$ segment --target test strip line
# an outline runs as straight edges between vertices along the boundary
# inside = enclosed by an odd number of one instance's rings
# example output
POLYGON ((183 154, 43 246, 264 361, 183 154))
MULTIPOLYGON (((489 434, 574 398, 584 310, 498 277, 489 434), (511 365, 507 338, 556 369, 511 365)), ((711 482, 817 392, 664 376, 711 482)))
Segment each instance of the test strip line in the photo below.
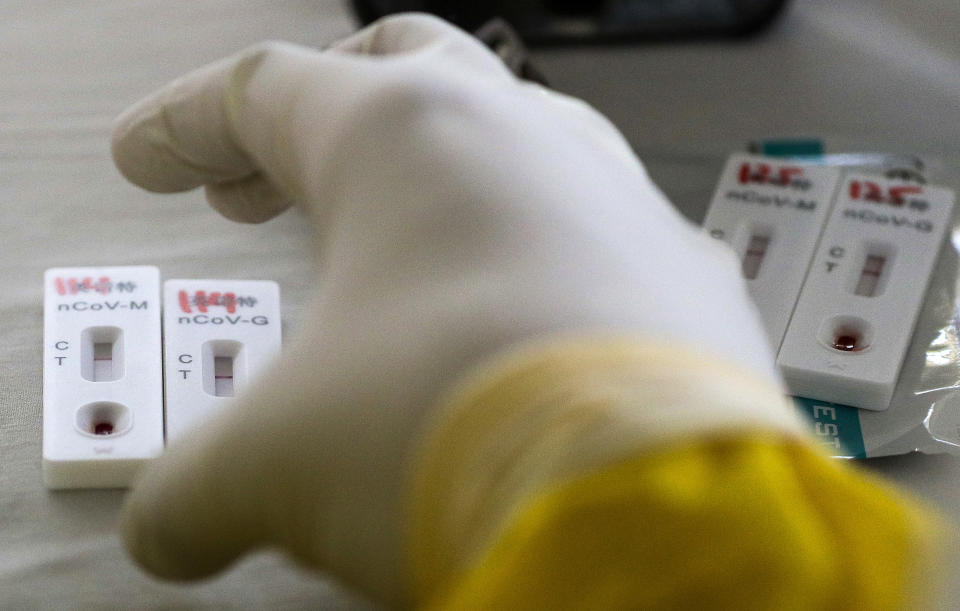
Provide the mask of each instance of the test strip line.
POLYGON ((769 237, 757 235, 753 235, 750 239, 742 263, 742 270, 744 278, 751 280, 756 279, 757 277, 770 241, 769 237))
POLYGON ((214 356, 214 395, 218 397, 227 397, 234 396, 234 357, 230 356, 214 356))
POLYGON ((127 486, 141 466, 163 451, 162 377, 159 272, 154 266, 117 267, 48 269, 44 277, 43 478, 48 488, 107 488, 127 486))
POLYGON ((254 378, 279 355, 281 346, 281 323, 278 285, 271 281, 229 280, 185 280, 171 279, 164 283, 165 432, 169 444, 220 411, 230 409, 234 398, 241 396, 254 378))
POLYGON ((865 296, 873 296, 876 292, 880 277, 881 277, 886 260, 886 258, 878 255, 868 255, 862 268, 855 292, 856 295, 865 296))

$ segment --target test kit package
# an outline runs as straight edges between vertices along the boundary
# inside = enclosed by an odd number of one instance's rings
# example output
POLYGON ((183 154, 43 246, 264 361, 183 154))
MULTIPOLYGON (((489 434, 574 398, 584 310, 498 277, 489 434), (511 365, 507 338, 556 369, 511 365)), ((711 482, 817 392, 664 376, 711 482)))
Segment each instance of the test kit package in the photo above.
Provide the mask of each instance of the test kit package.
POLYGON ((44 275, 43 476, 47 488, 120 488, 128 486, 142 466, 163 452, 166 446, 219 412, 233 408, 234 401, 281 352, 281 317, 278 285, 271 281, 207 279, 167 280, 161 289, 159 269, 151 266, 51 268, 44 275))
POLYGON ((901 156, 872 155, 821 155, 799 159, 734 154, 727 162, 703 225, 710 236, 729 243, 741 260, 743 276, 767 330, 780 369, 798 409, 809 418, 813 432, 835 457, 859 458, 918 452, 960 452, 960 340, 958 336, 960 235, 954 203, 954 186, 944 163, 919 162, 905 168, 901 156))
POLYGON ((149 266, 74 268, 50 268, 44 275, 43 476, 48 488, 103 488, 127 486, 140 466, 164 451, 160 284, 159 269, 149 266))
POLYGON ((164 282, 164 307, 165 433, 168 444, 182 436, 215 413, 229 408, 234 397, 244 391, 253 379, 279 355, 281 344, 279 285, 271 281, 237 280, 171 279, 164 282))

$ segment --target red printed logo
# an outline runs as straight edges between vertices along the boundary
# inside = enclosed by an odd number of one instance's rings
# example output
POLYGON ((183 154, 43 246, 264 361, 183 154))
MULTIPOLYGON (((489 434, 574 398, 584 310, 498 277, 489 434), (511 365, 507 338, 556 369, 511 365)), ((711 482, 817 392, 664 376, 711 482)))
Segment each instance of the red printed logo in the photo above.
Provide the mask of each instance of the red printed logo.
POLYGON ((256 305, 257 299, 252 296, 237 296, 231 292, 222 293, 218 291, 209 292, 202 290, 195 291, 192 295, 182 289, 178 294, 178 301, 181 311, 185 313, 193 313, 193 308, 202 313, 207 313, 211 307, 224 307, 227 313, 234 314, 238 307, 251 307, 256 305))
POLYGON ((737 177, 740 184, 761 184, 793 188, 803 190, 809 189, 811 185, 810 181, 803 176, 803 168, 794 166, 781 166, 775 167, 769 164, 760 162, 756 163, 745 162, 740 166, 737 177))
POLYGON ((884 189, 875 182, 864 180, 851 180, 848 186, 849 197, 853 200, 859 200, 884 204, 899 207, 907 206, 912 209, 922 211, 929 208, 929 203, 925 200, 907 196, 922 194, 922 187, 915 185, 896 185, 884 189))
POLYGON ((114 292, 125 292, 129 293, 135 291, 136 287, 136 283, 128 281, 112 282, 109 277, 105 276, 95 279, 91 277, 77 278, 70 278, 56 277, 54 280, 56 290, 59 295, 72 295, 90 293, 98 293, 104 295, 114 292))

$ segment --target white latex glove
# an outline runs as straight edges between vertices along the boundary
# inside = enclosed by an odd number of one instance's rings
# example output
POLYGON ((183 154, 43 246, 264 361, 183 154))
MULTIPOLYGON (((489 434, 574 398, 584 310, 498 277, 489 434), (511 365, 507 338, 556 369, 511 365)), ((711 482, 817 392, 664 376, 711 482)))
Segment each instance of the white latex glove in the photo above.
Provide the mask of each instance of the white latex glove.
MULTIPOLYGON (((278 365, 229 411, 176 446, 143 473, 129 499, 123 533, 129 550, 147 570, 173 579, 210 575, 253 547, 272 545, 387 602, 409 602, 403 555, 404 505, 412 460, 438 396, 468 370, 489 357, 525 343, 551 337, 613 333, 684 346, 723 357, 776 383, 773 359, 731 253, 683 219, 661 195, 616 129, 586 104, 515 79, 487 49, 466 34, 432 17, 409 15, 382 20, 325 53, 275 42, 257 46, 179 79, 134 106, 116 120, 113 148, 116 164, 129 180, 152 191, 173 192, 204 186, 210 203, 227 218, 258 223, 279 214, 294 200, 316 228, 321 269, 316 301, 278 365)), ((768 428, 791 428, 791 418, 777 405, 769 413, 657 414, 662 427, 647 432, 653 439, 683 430, 758 421, 768 428)))

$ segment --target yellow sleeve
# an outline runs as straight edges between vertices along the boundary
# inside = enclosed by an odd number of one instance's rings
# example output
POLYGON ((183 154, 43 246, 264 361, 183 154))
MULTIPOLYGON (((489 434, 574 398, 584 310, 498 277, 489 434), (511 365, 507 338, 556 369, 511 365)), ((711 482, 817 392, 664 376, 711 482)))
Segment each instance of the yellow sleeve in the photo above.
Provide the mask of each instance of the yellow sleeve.
MULTIPOLYGON (((934 541, 948 535, 946 526, 893 488, 843 462, 826 457, 803 437, 767 423, 752 427, 749 418, 737 420, 737 427, 673 428, 665 438, 643 428, 635 435, 599 434, 598 430, 631 428, 624 415, 643 409, 643 387, 663 398, 664 374, 647 375, 671 357, 671 351, 649 346, 638 351, 594 343, 585 358, 582 347, 550 349, 485 372, 447 405, 449 417, 436 427, 423 458, 412 506, 411 550, 418 600, 431 609, 913 609, 926 593, 926 577, 934 556, 934 541), (597 375, 612 367, 625 367, 636 375, 597 375)), ((734 381, 730 392, 700 392, 700 402, 720 409, 735 396, 763 400, 749 375, 734 381)), ((714 389, 731 382, 730 372, 707 360, 696 378, 714 389)), ((680 394, 672 413, 681 413, 695 394, 680 394)), ((769 385, 771 408, 783 408, 778 389, 769 385)))

